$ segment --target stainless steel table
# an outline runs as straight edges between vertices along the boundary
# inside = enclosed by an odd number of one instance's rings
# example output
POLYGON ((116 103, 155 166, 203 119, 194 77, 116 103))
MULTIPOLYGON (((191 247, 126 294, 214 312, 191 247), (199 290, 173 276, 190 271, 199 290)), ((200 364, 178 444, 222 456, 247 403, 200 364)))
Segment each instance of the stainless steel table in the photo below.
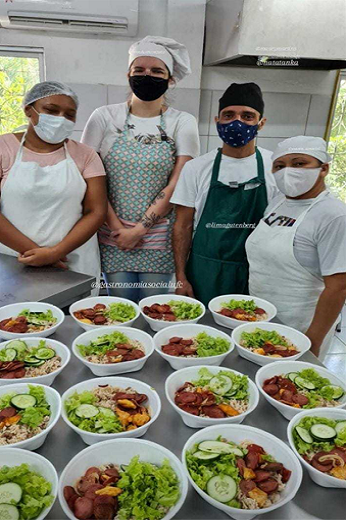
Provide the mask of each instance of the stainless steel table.
POLYGON ((16 257, 8 255, 0 254, 0 307, 14 303, 29 301, 41 301, 55 305, 62 308, 90 294, 91 287, 91 283, 95 281, 95 277, 66 270, 50 267, 44 267, 38 268, 34 267, 24 266, 17 261, 16 257))
MULTIPOLYGON (((159 418, 143 438, 159 443, 172 451, 180 458, 182 449, 186 441, 196 430, 185 426, 180 418, 174 411, 166 399, 164 391, 165 380, 172 372, 170 366, 155 351, 141 371, 128 374, 128 377, 141 380, 156 388, 162 400, 162 410, 159 418)), ((274 512, 261 515, 262 520, 303 520, 312 519, 339 520, 345 518, 345 493, 342 489, 323 488, 315 484, 304 470, 304 477, 301 487, 294 500, 274 512)), ((81 438, 60 419, 42 447, 37 451, 50 460, 60 474, 71 458, 86 447, 81 438)), ((261 397, 257 409, 244 420, 244 424, 254 426, 271 433, 287 442, 286 431, 288 423, 283 416, 261 397)), ((175 518, 182 520, 213 520, 230 518, 225 514, 209 505, 191 488, 185 503, 175 518)), ((55 381, 54 386, 61 394, 71 386, 83 380, 95 377, 89 370, 72 356, 70 364, 55 381)), ((235 351, 226 358, 224 365, 246 374, 253 380, 258 366, 238 356, 235 351)), ((72 318, 67 318, 61 328, 51 337, 71 346, 72 342, 83 330, 73 322, 72 318)), ((57 500, 47 519, 62 520, 66 518, 57 500)), ((134 326, 152 333, 143 318, 139 318, 134 326)), ((301 359, 316 364, 321 364, 314 355, 308 352, 301 359)), ((208 312, 200 323, 216 326, 208 312)), ((229 334, 230 330, 217 326, 221 330, 229 334)))

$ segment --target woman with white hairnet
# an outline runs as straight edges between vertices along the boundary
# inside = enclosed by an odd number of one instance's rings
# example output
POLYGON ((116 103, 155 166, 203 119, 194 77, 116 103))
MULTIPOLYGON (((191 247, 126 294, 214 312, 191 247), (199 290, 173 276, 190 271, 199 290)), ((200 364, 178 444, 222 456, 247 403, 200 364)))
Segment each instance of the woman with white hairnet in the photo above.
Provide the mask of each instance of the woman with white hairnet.
POLYGON ((149 295, 167 291, 174 269, 173 253, 171 241, 173 221, 172 206, 169 202, 183 165, 199 154, 199 143, 197 123, 193 115, 168 107, 165 97, 168 88, 191 72, 188 53, 185 46, 169 38, 149 36, 133 44, 129 50, 128 80, 132 93, 128 102, 106 106, 96 109, 89 119, 82 137, 82 142, 92 147, 101 155, 107 174, 109 204, 106 222, 99 233, 102 268, 108 287, 108 294, 125 297, 135 301, 149 295), (113 288, 115 284, 124 288, 113 288), (147 288, 151 283, 153 288, 147 288))
POLYGON ((13 133, 0 136, 0 185, 1 189, 0 210, 0 253, 17 256, 20 263, 31 266, 52 265, 99 277, 100 271, 99 251, 96 231, 104 220, 107 208, 105 173, 102 163, 95 151, 85 145, 69 139, 74 129, 78 105, 78 97, 68 86, 57 82, 50 81, 37 84, 26 94, 23 105, 29 123, 26 133, 13 133))
POLYGON ((281 194, 268 205, 263 218, 245 244, 250 267, 249 282, 250 294, 266 299, 274 304, 278 310, 278 318, 285 324, 299 330, 307 335, 312 343, 311 351, 323 359, 331 343, 338 317, 346 299, 346 205, 335 197, 326 189, 325 178, 328 172, 331 158, 326 149, 326 142, 320 137, 297 136, 279 143, 273 155, 273 174, 281 194))

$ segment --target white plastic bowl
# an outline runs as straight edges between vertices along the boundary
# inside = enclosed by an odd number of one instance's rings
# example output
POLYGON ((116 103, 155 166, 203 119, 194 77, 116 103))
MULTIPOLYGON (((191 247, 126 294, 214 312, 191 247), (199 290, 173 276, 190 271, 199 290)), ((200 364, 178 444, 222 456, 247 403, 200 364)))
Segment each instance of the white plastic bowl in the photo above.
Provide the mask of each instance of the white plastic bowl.
MULTIPOLYGON (((310 363, 298 361, 291 362, 287 361, 278 361, 264 366, 257 371, 255 380, 258 388, 261 393, 267 401, 283 415, 286 419, 291 420, 296 415, 300 413, 303 409, 298 409, 280 402, 276 400, 265 392, 262 387, 265 380, 277 375, 286 374, 290 372, 298 372, 304 369, 312 368, 321 376, 329 379, 332 385, 337 385, 342 387, 346 390, 346 384, 334 374, 323 367, 310 363)), ((332 408, 335 409, 346 408, 346 393, 345 393, 339 401, 341 404, 332 408)))
POLYGON ((143 436, 159 416, 161 409, 161 403, 160 398, 155 389, 140 381, 125 377, 105 377, 87 380, 70 387, 62 396, 62 418, 68 426, 78 433, 84 442, 89 445, 116 438, 137 438, 143 436), (146 394, 148 398, 144 405, 150 410, 151 418, 149 422, 135 430, 126 431, 121 433, 111 433, 103 434, 88 432, 81 429, 71 423, 68 418, 65 408, 65 401, 73 394, 94 389, 102 385, 108 385, 125 389, 130 387, 140 393, 146 394))
POLYGON ((43 520, 52 508, 56 499, 58 492, 58 476, 56 470, 49 460, 36 453, 16 448, 8 448, 0 447, 0 466, 5 465, 11 467, 18 466, 22 464, 28 464, 30 470, 39 473, 44 478, 51 483, 52 487, 51 493, 54 497, 54 500, 51 505, 44 509, 41 513, 35 520, 43 520))
POLYGON ((164 461, 168 459, 179 480, 180 486, 180 497, 178 501, 163 518, 163 520, 169 520, 173 518, 181 508, 186 498, 188 487, 188 482, 181 463, 179 460, 172 452, 160 445, 146 440, 130 439, 113 439, 89 447, 83 450, 74 457, 68 464, 63 471, 60 477, 58 495, 60 504, 66 516, 71 520, 75 520, 75 516, 70 509, 64 497, 63 492, 65 486, 73 486, 77 479, 84 475, 87 469, 93 466, 97 467, 104 464, 112 463, 117 465, 128 464, 133 457, 139 455, 141 461, 149 462, 156 465, 161 466, 164 461))
POLYGON ((147 360, 152 354, 154 350, 153 339, 148 333, 138 329, 126 327, 113 327, 105 327, 103 330, 95 329, 84 333, 79 336, 73 341, 72 350, 77 359, 85 365, 97 376, 106 376, 133 372, 142 369, 147 360), (125 334, 129 339, 139 341, 143 346, 145 350, 145 356, 137 360, 106 364, 93 363, 87 360, 81 354, 77 345, 87 345, 92 341, 104 335, 107 335, 116 331, 125 334))
POLYGON ((184 368, 172 373, 166 380, 165 389, 167 399, 175 411, 179 414, 186 425, 193 428, 202 428, 213 425, 220 424, 240 424, 248 414, 250 414, 257 406, 259 399, 259 394, 256 386, 248 376, 249 404, 247 411, 237 416, 224 418, 220 418, 198 417, 186 412, 177 406, 174 401, 175 393, 184 383, 198 379, 198 373, 201 368, 206 368, 215 375, 221 371, 232 372, 237 375, 243 376, 244 374, 224 367, 206 366, 199 366, 184 368))
MULTIPOLYGON (((12 447, 16 447, 31 450, 35 450, 41 447, 45 441, 48 435, 59 419, 61 412, 61 398, 58 392, 49 386, 34 384, 34 386, 38 386, 43 388, 45 392, 47 400, 50 406, 51 414, 47 428, 37 435, 34 436, 29 439, 10 444, 7 446, 2 447, 7 450, 12 447)), ((17 384, 12 384, 8 386, 2 386, 0 389, 0 398, 4 395, 14 392, 19 394, 22 393, 29 393, 29 388, 27 383, 19 383, 17 384)))
POLYGON ((34 337, 47 337, 56 332, 65 319, 65 316, 61 309, 51 304, 40 302, 25 302, 21 303, 11 304, 0 308, 0 321, 8 318, 15 317, 22 311, 26 309, 35 312, 39 311, 46 312, 50 309, 57 320, 56 324, 48 329, 43 331, 31 333, 16 333, 0 330, 0 337, 6 340, 14 339, 32 335, 34 337))
MULTIPOLYGON (((0 379, 0 386, 5 386, 16 383, 43 384, 49 386, 53 383, 55 379, 69 363, 71 355, 70 351, 66 345, 58 341, 49 339, 46 343, 46 347, 52 347, 61 359, 61 366, 55 371, 49 374, 35 377, 25 377, 18 379, 15 378, 11 379, 0 379)), ((23 341, 31 348, 36 347, 42 339, 37 337, 24 337, 19 339, 23 341)), ((0 343, 0 350, 6 349, 5 348, 12 340, 0 343)))
POLYGON ((288 424, 287 433, 290 446, 302 465, 306 468, 311 479, 317 484, 323 487, 334 488, 346 488, 346 481, 337 478, 319 471, 303 459, 296 449, 295 446, 292 433, 297 424, 306 416, 322 417, 334 420, 346 420, 346 410, 330 408, 316 408, 311 410, 305 410, 294 416, 288 424))
POLYGON ((242 425, 225 425, 219 425, 211 426, 197 432, 188 439, 183 449, 182 456, 183 465, 192 486, 203 499, 210 504, 236 520, 250 520, 258 515, 269 513, 284 505, 293 499, 297 492, 300 486, 302 478, 302 469, 297 459, 287 445, 282 441, 273 435, 259 429, 250 426, 242 425), (195 444, 207 440, 216 440, 219 435, 230 441, 237 443, 244 441, 250 441, 263 447, 263 449, 271 455, 279 462, 283 463, 286 468, 292 471, 291 477, 287 483, 285 488, 281 494, 281 498, 279 502, 269 507, 263 509, 249 510, 234 508, 215 500, 206 493, 200 489, 190 476, 186 463, 186 452, 191 450, 195 444))
POLYGON ((216 311, 222 310, 221 304, 230 301, 231 299, 238 300, 254 300, 257 306, 264 309, 268 315, 268 319, 256 322, 257 324, 271 321, 277 314, 277 310, 275 306, 271 303, 266 300, 253 296, 237 294, 226 294, 214 298, 209 302, 208 307, 211 313, 214 320, 217 324, 228 328, 233 329, 240 325, 250 323, 247 321, 234 319, 223 315, 216 311))
POLYGON ((172 294, 157 294, 159 295, 152 296, 142 299, 139 303, 140 311, 142 315, 149 325, 152 330, 156 332, 166 328, 171 327, 178 324, 196 324, 204 315, 206 311, 205 307, 202 302, 191 297, 183 296, 172 294), (195 304, 199 304, 201 306, 202 312, 199 317, 194 319, 188 320, 183 320, 171 322, 167 321, 153 319, 146 315, 143 311, 143 307, 152 305, 156 303, 161 304, 165 304, 172 300, 182 301, 195 304))
POLYGON ((153 338, 154 342, 154 347, 161 357, 167 361, 174 370, 178 370, 182 368, 202 365, 200 364, 211 366, 219 366, 233 349, 234 348, 229 335, 219 330, 209 326, 194 324, 183 324, 179 325, 174 325, 164 329, 156 333, 153 338), (204 357, 199 357, 195 358, 191 357, 179 357, 168 355, 163 352, 161 347, 169 342, 169 338, 176 336, 188 339, 202 332, 204 332, 213 337, 220 337, 227 340, 230 345, 229 349, 226 353, 219 355, 204 357))
POLYGON ((237 351, 240 356, 258 365, 263 366, 278 361, 279 358, 276 358, 254 353, 248 349, 240 345, 240 340, 242 332, 252 332, 257 328, 263 329, 271 331, 275 331, 289 339, 296 347, 299 353, 288 358, 281 358, 286 363, 296 360, 311 348, 311 342, 309 338, 302 333, 290 327, 272 322, 252 322, 237 327, 232 333, 232 341, 234 342, 237 351))
POLYGON ((102 296, 97 297, 92 297, 83 299, 76 302, 71 305, 69 309, 69 313, 78 325, 86 331, 97 329, 103 329, 107 330, 110 326, 117 326, 130 327, 140 315, 140 311, 138 305, 130 300, 123 298, 118 297, 102 296), (119 325, 103 325, 87 324, 82 322, 75 317, 73 313, 82 309, 91 308, 98 304, 103 304, 107 306, 112 303, 122 303, 131 305, 134 309, 136 313, 135 317, 132 319, 123 323, 119 323, 119 325))

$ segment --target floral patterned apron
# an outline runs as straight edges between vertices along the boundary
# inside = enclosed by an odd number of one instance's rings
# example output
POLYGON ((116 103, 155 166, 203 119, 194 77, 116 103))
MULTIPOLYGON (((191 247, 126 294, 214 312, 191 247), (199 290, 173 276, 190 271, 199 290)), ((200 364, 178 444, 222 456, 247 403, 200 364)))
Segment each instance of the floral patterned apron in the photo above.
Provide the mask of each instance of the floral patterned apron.
MULTIPOLYGON (((129 119, 130 111, 128 111, 123 132, 115 141, 104 160, 104 164, 107 175, 108 199, 118 217, 128 222, 136 223, 141 220, 145 212, 157 196, 167 185, 175 163, 176 155, 176 150, 174 141, 166 135, 164 118, 161 112, 160 131, 160 137, 149 144, 139 141, 129 135, 129 119)), ((172 244, 172 231, 174 220, 174 213, 172 212, 157 224, 167 225, 165 245, 158 248, 154 245, 152 249, 148 247, 138 247, 130 251, 124 251, 104 240, 105 232, 105 225, 99 235, 102 267, 103 272, 110 273, 119 271, 138 272, 174 273, 174 264, 172 244)))

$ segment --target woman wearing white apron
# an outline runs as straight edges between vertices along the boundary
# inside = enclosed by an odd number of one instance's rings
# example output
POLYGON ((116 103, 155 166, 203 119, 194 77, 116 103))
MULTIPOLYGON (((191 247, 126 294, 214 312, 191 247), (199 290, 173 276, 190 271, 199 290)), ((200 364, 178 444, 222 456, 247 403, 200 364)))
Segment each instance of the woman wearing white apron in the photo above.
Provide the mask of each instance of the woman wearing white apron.
POLYGON ((331 158, 326 151, 326 142, 318 137, 299 136, 287 139, 279 144, 273 155, 273 173, 279 189, 283 194, 272 201, 266 209, 264 217, 246 242, 246 250, 250 266, 249 275, 249 284, 250 294, 266 299, 276 305, 279 319, 285 324, 304 332, 311 340, 313 353, 323 359, 331 343, 338 317, 345 302, 346 294, 346 205, 327 191, 324 180, 327 175, 331 158))
POLYGON ((20 263, 31 266, 53 265, 97 277, 100 273, 100 261, 96 232, 104 220, 106 212, 105 172, 101 160, 93 150, 83 144, 67 139, 73 131, 75 123, 78 104, 77 95, 68 87, 58 82, 44 82, 34 86, 26 95, 24 102, 25 112, 29 120, 29 126, 25 134, 8 134, 0 136, 0 174, 1 188, 0 211, 0 253, 17 256, 20 263))

